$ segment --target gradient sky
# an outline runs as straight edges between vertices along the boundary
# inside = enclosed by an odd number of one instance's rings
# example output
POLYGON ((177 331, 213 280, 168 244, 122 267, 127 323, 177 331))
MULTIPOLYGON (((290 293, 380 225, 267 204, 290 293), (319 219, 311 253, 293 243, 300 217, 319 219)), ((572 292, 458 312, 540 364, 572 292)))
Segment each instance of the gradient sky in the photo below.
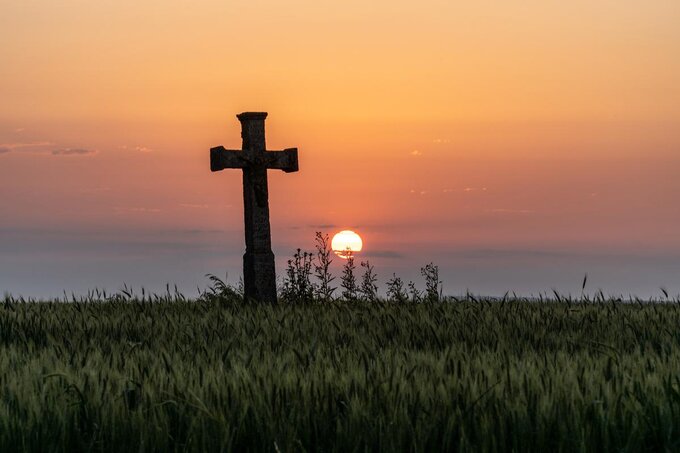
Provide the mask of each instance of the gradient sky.
POLYGON ((352 227, 364 237, 364 257, 374 262, 382 284, 393 273, 419 281, 419 267, 433 260, 440 267, 446 293, 502 294, 507 290, 533 295, 553 288, 578 294, 584 273, 589 273, 589 289, 621 294, 659 295, 661 286, 680 293, 680 3, 676 0, 454 2, 450 1, 274 1, 2 0, 0 7, 0 290, 28 296, 45 296, 97 287, 115 291, 125 284, 157 289, 174 282, 189 293, 206 284, 204 273, 228 274, 232 284, 239 278, 244 245, 240 171, 209 172, 209 147, 240 148, 240 126, 234 115, 243 111, 267 111, 268 148, 299 147, 300 173, 270 172, 270 199, 274 249, 280 271, 296 247, 312 249, 315 230, 331 233, 352 227))

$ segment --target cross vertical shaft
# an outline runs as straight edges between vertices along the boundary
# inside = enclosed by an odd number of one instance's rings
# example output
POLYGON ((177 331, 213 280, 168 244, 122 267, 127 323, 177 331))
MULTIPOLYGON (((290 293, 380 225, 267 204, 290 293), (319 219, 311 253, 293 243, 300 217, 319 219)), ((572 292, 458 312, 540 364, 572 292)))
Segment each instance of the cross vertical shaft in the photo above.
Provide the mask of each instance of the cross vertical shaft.
POLYGON ((244 275, 244 291, 247 298, 253 300, 269 302, 276 302, 275 260, 271 245, 271 236, 268 197, 268 183, 266 166, 257 164, 257 157, 264 157, 266 150, 264 123, 267 113, 243 113, 237 116, 241 123, 242 129, 243 151, 251 155, 254 161, 247 167, 243 169, 243 177, 244 215, 246 250, 243 257, 244 275))

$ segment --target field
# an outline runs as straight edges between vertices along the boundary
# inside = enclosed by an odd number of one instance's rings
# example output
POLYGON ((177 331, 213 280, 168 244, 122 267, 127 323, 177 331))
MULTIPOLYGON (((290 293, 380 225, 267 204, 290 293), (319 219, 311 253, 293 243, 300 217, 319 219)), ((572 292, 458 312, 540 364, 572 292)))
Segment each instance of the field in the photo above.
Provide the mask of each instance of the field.
POLYGON ((186 301, 181 295, 136 296, 127 293, 113 296, 96 295, 84 301, 22 302, 6 297, 0 307, 0 451, 546 451, 680 451, 680 305, 677 301, 630 303, 613 300, 454 300, 414 303, 342 301, 256 306, 245 305, 233 294, 186 301))

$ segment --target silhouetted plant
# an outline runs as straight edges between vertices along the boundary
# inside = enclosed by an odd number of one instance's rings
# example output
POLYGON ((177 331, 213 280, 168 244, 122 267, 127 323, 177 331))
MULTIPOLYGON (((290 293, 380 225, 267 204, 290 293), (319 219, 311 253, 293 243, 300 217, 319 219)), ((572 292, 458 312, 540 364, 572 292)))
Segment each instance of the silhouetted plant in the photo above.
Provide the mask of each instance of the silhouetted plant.
POLYGON ((355 273, 356 267, 354 263, 354 257, 350 255, 347 260, 343 268, 343 274, 341 278, 341 285, 343 289, 342 295, 345 300, 356 300, 357 298, 358 288, 355 273))
POLYGON ((408 285, 408 291, 410 296, 411 302, 416 303, 420 302, 422 299, 422 293, 416 287, 414 282, 413 281, 409 281, 408 285))
POLYGON ((369 260, 360 262, 361 267, 365 268, 362 278, 360 292, 364 300, 372 302, 377 300, 377 294, 378 288, 376 283, 377 281, 377 276, 374 271, 374 267, 370 265, 369 260))
POLYGON ((336 288, 331 286, 331 282, 336 278, 330 274, 330 266, 333 260, 331 257, 333 252, 332 252, 329 241, 329 235, 316 232, 316 261, 314 265, 315 276, 319 282, 315 286, 315 295, 317 299, 324 301, 331 300, 334 292, 336 288))
POLYGON ((211 284, 206 290, 200 293, 200 298, 204 300, 215 300, 223 302, 228 301, 237 301, 242 300, 243 293, 242 288, 242 284, 236 288, 227 283, 228 275, 225 275, 225 279, 223 280, 212 274, 206 274, 206 277, 210 280, 211 284))
POLYGON ((421 268, 421 273, 425 279, 426 286, 425 299, 430 302, 437 302, 441 300, 442 296, 442 283, 439 279, 439 272, 438 267, 432 263, 428 263, 425 267, 421 268))
POLYGON ((387 298, 390 300, 401 303, 408 301, 408 296, 404 288, 404 284, 402 279, 394 274, 393 273, 393 277, 387 281, 387 298))
POLYGON ((305 302, 311 301, 313 297, 313 287, 310 280, 313 255, 308 252, 304 252, 298 248, 292 259, 288 260, 287 264, 286 275, 281 293, 282 298, 288 301, 305 302))

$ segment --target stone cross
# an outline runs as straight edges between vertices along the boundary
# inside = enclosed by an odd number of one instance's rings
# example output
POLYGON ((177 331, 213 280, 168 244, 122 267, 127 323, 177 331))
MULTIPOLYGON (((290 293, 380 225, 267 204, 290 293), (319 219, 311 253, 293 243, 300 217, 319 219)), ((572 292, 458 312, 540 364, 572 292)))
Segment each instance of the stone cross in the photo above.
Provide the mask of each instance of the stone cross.
POLYGON ((278 169, 288 172, 298 172, 298 157, 297 148, 291 148, 280 151, 266 151, 264 122, 267 116, 267 112, 245 112, 236 116, 241 123, 242 150, 228 150, 221 146, 210 148, 210 165, 213 172, 228 168, 237 168, 243 170, 243 185, 246 251, 243 257, 244 296, 246 300, 273 303, 277 302, 274 254, 271 248, 271 238, 269 214, 267 169, 278 169))

